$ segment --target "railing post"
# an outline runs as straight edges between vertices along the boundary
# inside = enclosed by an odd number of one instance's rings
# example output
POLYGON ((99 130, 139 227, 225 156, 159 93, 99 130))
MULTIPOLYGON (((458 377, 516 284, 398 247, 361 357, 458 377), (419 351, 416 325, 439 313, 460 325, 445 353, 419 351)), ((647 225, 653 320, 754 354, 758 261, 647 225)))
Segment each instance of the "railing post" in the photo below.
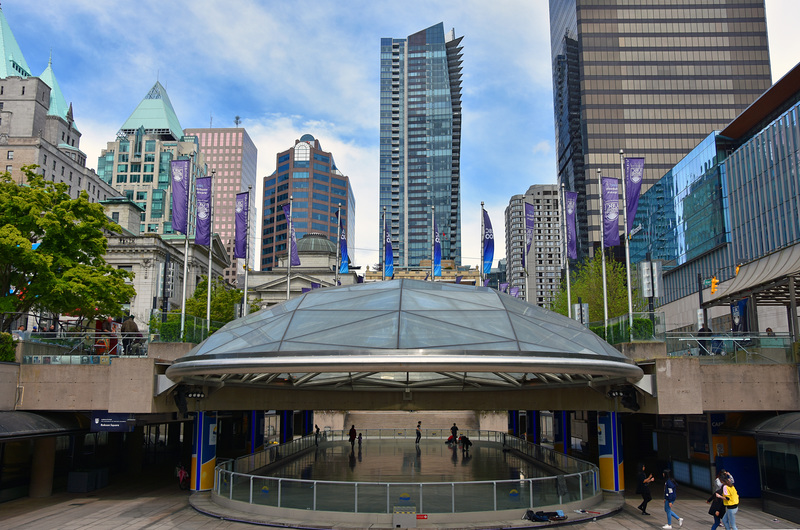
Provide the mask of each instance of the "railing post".
POLYGON ((532 509, 534 505, 533 498, 534 481, 532 479, 528 479, 529 483, 529 491, 530 503, 529 507, 532 509))
POLYGON ((312 509, 316 511, 317 490, 317 481, 314 481, 312 486, 313 488, 312 505, 312 509))
POLYGON ((234 475, 232 471, 229 475, 229 499, 232 500, 233 487, 234 481, 234 475))
POLYGON ((451 482, 451 507, 452 513, 455 513, 455 484, 451 482))
POLYGON ((493 483, 493 507, 494 511, 497 511, 497 484, 494 480, 493 483))
POLYGON ((281 508, 281 503, 282 483, 282 479, 278 479, 278 498, 277 507, 281 508))
POLYGON ((252 475, 250 475, 250 481, 249 488, 250 486, 249 500, 249 504, 253 504, 253 482, 254 476, 252 475))
POLYGON ((580 495, 579 496, 579 500, 583 501, 583 494, 582 473, 579 473, 578 478, 579 476, 579 491, 580 495))
POLYGON ((355 490, 354 501, 355 504, 354 509, 354 513, 358 513, 358 482, 355 482, 354 485, 355 490))
POLYGON ((420 493, 419 500, 420 508, 419 512, 424 514, 423 494, 423 483, 420 483, 420 493))
POLYGON ((390 496, 389 485, 387 482, 386 487, 386 503, 387 501, 386 508, 386 513, 391 513, 390 508, 390 496))

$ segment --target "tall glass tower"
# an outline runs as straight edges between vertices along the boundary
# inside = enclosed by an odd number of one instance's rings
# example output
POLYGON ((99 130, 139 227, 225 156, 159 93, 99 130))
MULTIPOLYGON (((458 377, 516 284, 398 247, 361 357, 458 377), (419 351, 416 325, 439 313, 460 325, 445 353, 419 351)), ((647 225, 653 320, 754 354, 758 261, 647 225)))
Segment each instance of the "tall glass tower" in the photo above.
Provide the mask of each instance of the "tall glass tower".
POLYGON ((570 191, 577 191, 578 257, 589 255, 602 234, 597 169, 605 176, 620 177, 620 148, 626 157, 645 157, 643 192, 664 175, 711 132, 722 129, 771 85, 764 0, 663 0, 647 2, 624 0, 549 0, 558 181, 570 191))
POLYGON ((419 267, 420 259, 430 259, 432 242, 431 207, 435 206, 436 221, 441 235, 442 259, 454 259, 457 266, 461 262, 460 202, 461 84, 461 37, 456 38, 453 29, 446 36, 441 22, 404 39, 381 38, 380 149, 380 206, 379 249, 383 252, 383 218, 391 234, 395 267, 419 267))

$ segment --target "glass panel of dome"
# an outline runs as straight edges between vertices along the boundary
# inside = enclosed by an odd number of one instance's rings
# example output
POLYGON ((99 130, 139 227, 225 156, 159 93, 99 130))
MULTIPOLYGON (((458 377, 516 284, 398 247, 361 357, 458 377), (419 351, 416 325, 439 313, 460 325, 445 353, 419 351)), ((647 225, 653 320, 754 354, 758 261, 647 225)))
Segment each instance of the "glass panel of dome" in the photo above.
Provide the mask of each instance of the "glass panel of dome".
POLYGON ((438 292, 434 294, 428 291, 404 290, 401 309, 406 311, 423 309, 440 311, 445 310, 464 311, 474 309, 487 309, 492 308, 499 309, 503 309, 502 305, 496 303, 497 297, 493 296, 483 298, 475 297, 452 296, 459 293, 438 292))
POLYGON ((400 313, 400 332, 399 347, 411 349, 416 348, 436 348, 456 345, 479 344, 487 344, 507 340, 507 338, 499 335, 491 334, 465 327, 450 326, 448 323, 411 313, 400 313))
POLYGON ((516 341, 504 341, 500 342, 494 342, 467 344, 441 345, 436 347, 437 349, 448 350, 463 350, 466 346, 471 348, 468 349, 475 350, 471 346, 476 345, 483 351, 514 351, 518 350, 516 341))
POLYGON ((302 310, 297 310, 290 329, 285 333, 284 340, 296 340, 308 334, 314 334, 322 331, 333 330, 343 327, 349 327, 349 333, 357 333, 361 323, 371 318, 381 316, 382 314, 396 316, 396 312, 384 312, 349 310, 343 311, 302 310))
POLYGON ((359 321, 352 324, 315 333, 310 333, 291 341, 284 340, 284 348, 298 350, 303 343, 307 349, 323 349, 328 345, 350 346, 352 348, 396 348, 398 330, 397 315, 395 312, 359 321))
POLYGON ((411 313, 438 323, 443 328, 452 328, 456 333, 459 328, 480 331, 501 339, 513 338, 513 329, 505 311, 489 310, 463 311, 454 311, 450 312, 434 311, 408 311, 411 313))
MULTIPOLYGON (((362 309, 361 303, 365 297, 369 297, 380 296, 379 300, 388 300, 383 293, 352 291, 338 288, 336 289, 328 289, 315 292, 313 297, 306 297, 308 298, 301 307, 303 309, 325 309, 335 311, 339 311, 343 309, 362 309)), ((389 308, 396 309, 396 305, 389 308)), ((396 297, 399 304, 399 296, 396 297)))

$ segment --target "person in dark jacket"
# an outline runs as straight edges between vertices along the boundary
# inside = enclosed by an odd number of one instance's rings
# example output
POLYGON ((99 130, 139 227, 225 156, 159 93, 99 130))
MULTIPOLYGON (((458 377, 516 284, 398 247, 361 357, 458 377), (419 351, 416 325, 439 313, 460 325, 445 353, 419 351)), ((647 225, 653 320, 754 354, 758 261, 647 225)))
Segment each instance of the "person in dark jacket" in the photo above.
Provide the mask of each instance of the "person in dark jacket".
POLYGON ((683 518, 679 517, 672 509, 673 505, 676 500, 676 493, 677 485, 671 477, 669 470, 664 470, 663 475, 665 480, 664 491, 665 504, 664 507, 667 517, 667 524, 662 527, 665 530, 672 530, 671 521, 673 517, 678 520, 678 526, 682 528, 683 518))
MULTIPOLYGON (((711 530, 716 530, 722 523, 722 519, 726 510, 723 497, 723 489, 720 487, 706 502, 711 504, 708 513, 714 517, 714 523, 711 528, 711 530)), ((722 472, 718 473, 718 479, 720 474, 722 472)))
POLYGON ((650 490, 650 483, 654 481, 652 474, 648 476, 645 470, 645 466, 642 462, 640 466, 640 471, 637 478, 637 485, 636 492, 642 496, 642 502, 637 508, 645 515, 650 515, 646 510, 647 505, 652 498, 650 490))

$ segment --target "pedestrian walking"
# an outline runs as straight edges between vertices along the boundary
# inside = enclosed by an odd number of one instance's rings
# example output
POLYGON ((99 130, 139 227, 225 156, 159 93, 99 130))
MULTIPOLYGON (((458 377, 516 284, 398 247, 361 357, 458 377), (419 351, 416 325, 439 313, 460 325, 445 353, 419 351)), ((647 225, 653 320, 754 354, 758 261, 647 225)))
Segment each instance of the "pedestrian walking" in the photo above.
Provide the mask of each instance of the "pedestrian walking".
POLYGON ((646 510, 647 505, 652 498, 650 490, 650 483, 654 481, 652 474, 647 475, 643 462, 640 466, 640 471, 638 475, 636 492, 642 496, 642 503, 637 507, 642 513, 642 515, 650 515, 646 510))
POLYGON ((450 429, 453 439, 456 440, 458 439, 458 428, 455 422, 452 427, 450 429))
POLYGON ((729 475, 725 475, 722 479, 723 487, 721 496, 725 508, 725 512, 722 519, 722 522, 726 530, 738 530, 736 523, 736 515, 738 511, 739 499, 738 493, 736 489, 733 485, 733 481, 729 475))
POLYGON ((351 447, 354 447, 356 438, 357 436, 357 432, 354 425, 352 425, 350 430, 349 431, 349 440, 351 444, 351 447))
POLYGON ((664 493, 665 502, 664 507, 667 517, 667 524, 661 527, 665 530, 671 530, 672 528, 671 522, 673 517, 678 521, 678 527, 682 527, 683 519, 674 512, 672 508, 676 500, 676 484, 671 477, 669 470, 664 470, 663 475, 665 480, 664 493))
MULTIPOLYGON (((714 517, 714 522, 710 530, 716 530, 722 523, 722 519, 726 511, 724 504, 723 489, 721 484, 720 486, 715 492, 706 502, 711 504, 708 513, 714 517)), ((717 475, 717 481, 721 482, 720 478, 724 473, 720 471, 717 475)))
POLYGON ((418 423, 416 429, 416 438, 415 443, 419 444, 421 437, 421 421, 418 421, 418 423))

